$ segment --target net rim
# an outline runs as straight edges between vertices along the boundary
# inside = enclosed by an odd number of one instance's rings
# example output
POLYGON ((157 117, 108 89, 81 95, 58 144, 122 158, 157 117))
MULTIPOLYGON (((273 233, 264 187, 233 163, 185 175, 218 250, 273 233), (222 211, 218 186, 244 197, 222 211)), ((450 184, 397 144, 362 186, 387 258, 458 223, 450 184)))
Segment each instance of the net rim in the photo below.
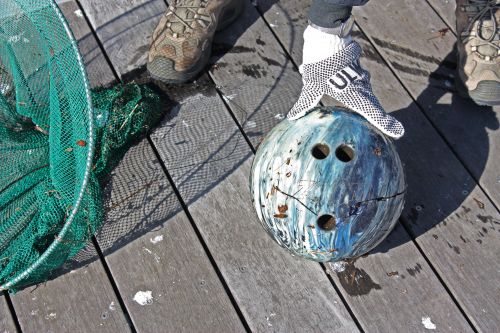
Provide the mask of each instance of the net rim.
POLYGON ((91 168, 94 155, 95 146, 94 137, 94 123, 93 110, 89 82, 87 76, 83 59, 78 48, 77 42, 65 18, 56 3, 52 0, 48 0, 49 4, 55 12, 64 28, 73 49, 76 55, 80 71, 85 88, 87 104, 88 126, 89 129, 87 145, 88 149, 85 172, 78 196, 68 217, 58 235, 51 244, 38 259, 22 272, 11 279, 0 287, 0 291, 7 290, 11 288, 27 277, 41 265, 57 248, 68 231, 73 222, 82 200, 90 177, 91 168))

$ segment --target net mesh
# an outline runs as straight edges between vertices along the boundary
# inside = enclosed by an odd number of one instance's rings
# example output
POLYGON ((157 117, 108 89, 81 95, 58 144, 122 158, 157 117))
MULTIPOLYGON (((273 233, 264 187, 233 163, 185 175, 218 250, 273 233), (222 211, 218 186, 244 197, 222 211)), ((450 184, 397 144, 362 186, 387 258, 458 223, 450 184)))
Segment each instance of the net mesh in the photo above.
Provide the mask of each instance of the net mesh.
POLYGON ((0 287, 14 291, 23 286, 47 280, 51 272, 82 249, 103 221, 103 211, 101 189, 105 178, 127 150, 161 115, 160 96, 149 86, 132 84, 89 90, 83 64, 75 42, 64 19, 52 0, 0 0, 0 235, 0 287))

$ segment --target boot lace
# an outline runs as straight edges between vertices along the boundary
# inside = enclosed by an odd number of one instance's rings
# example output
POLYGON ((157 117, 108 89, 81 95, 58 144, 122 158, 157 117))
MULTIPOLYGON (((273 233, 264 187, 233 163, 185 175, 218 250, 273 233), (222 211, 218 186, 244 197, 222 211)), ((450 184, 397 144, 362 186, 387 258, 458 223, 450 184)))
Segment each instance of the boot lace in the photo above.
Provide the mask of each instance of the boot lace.
POLYGON ((466 4, 463 5, 462 9, 467 14, 469 22, 468 26, 461 34, 461 38, 462 42, 466 42, 469 39, 476 38, 479 40, 479 44, 473 46, 478 47, 488 45, 494 47, 500 52, 500 43, 498 31, 499 25, 495 16, 496 11, 500 8, 500 0, 468 0, 466 4), (485 36, 482 28, 484 21, 492 21, 492 27, 488 27, 484 30, 491 30, 489 36, 485 36), (480 22, 477 26, 477 32, 473 31, 475 22, 480 22))

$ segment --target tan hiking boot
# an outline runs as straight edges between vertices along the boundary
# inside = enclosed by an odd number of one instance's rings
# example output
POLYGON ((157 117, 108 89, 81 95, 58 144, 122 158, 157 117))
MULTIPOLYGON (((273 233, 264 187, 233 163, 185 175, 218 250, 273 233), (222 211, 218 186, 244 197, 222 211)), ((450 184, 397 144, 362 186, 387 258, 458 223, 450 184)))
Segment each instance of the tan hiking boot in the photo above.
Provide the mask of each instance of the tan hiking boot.
POLYGON ((499 32, 500 26, 500 0, 457 0, 456 18, 457 22, 458 44, 459 62, 458 69, 460 80, 458 83, 459 91, 466 94, 479 105, 496 105, 500 104, 500 36, 499 32))
POLYGON ((224 29, 228 25, 238 16, 243 7, 243 0, 172 0, 171 4, 155 29, 152 36, 152 42, 150 47, 147 68, 153 78, 170 83, 183 83, 193 78, 204 68, 210 57, 212 40, 216 31, 224 29))

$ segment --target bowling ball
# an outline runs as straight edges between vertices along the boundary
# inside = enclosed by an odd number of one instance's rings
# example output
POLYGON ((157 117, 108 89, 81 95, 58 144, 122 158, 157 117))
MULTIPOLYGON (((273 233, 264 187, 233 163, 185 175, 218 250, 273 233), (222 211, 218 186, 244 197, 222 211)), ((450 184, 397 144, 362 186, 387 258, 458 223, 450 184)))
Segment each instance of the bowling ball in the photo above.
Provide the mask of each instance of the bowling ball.
POLYGON ((296 255, 320 262, 343 260, 360 256, 370 251, 388 235, 395 225, 403 209, 406 186, 403 167, 393 142, 360 116, 341 108, 316 108, 299 120, 284 120, 271 130, 259 146, 253 162, 250 178, 250 189, 253 203, 261 224, 277 243, 296 255))

